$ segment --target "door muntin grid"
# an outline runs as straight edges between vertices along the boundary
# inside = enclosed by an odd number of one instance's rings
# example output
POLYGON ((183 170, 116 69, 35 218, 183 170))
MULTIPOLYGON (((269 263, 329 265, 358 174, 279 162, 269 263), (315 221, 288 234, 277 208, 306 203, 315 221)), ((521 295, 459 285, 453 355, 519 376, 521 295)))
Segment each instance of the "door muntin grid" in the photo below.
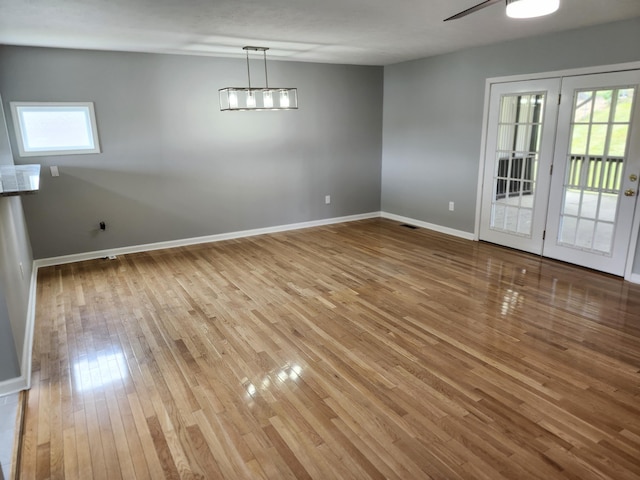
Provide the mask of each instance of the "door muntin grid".
POLYGON ((611 255, 613 251, 615 227, 631 126, 631 119, 636 93, 636 87, 605 88, 577 90, 574 95, 571 125, 559 228, 557 241, 559 245, 604 255, 611 255))
POLYGON ((532 222, 535 205, 535 196, 545 98, 545 93, 538 92, 505 95, 501 96, 494 169, 490 229, 530 238, 532 234, 532 222))

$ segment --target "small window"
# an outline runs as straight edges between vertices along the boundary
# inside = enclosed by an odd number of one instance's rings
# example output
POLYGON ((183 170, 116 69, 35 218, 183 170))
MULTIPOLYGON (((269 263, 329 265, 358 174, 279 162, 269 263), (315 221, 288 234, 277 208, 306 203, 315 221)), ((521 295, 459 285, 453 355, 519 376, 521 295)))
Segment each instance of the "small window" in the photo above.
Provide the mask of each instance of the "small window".
POLYGON ((68 102, 62 103, 11 102, 11 106, 20 157, 55 155, 84 154, 100 153, 93 103, 68 102))

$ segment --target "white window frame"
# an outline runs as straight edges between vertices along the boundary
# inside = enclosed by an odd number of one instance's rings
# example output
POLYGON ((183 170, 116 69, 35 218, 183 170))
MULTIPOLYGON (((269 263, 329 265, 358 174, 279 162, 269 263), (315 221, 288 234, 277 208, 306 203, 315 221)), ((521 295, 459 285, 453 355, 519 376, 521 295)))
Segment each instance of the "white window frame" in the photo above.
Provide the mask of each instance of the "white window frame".
POLYGON ((10 102, 18 149, 20 157, 63 155, 88 154, 93 154, 101 152, 95 115, 94 104, 91 102, 10 102), (45 111, 80 111, 84 113, 89 135, 93 142, 93 146, 65 145, 67 146, 53 146, 49 148, 37 148, 29 147, 26 141, 25 126, 21 112, 35 109, 45 111))

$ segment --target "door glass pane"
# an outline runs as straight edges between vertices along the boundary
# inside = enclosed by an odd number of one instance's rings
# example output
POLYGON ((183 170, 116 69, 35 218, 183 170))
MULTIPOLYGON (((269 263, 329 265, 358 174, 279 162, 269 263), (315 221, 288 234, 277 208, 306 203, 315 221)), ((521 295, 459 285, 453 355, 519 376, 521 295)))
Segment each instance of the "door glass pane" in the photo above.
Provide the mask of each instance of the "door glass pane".
POLYGON ((626 87, 621 89, 609 88, 576 92, 574 99, 568 162, 565 175, 563 202, 561 210, 558 240, 559 244, 583 250, 607 254, 612 254, 614 228, 616 219, 629 134, 631 114, 636 89, 626 87))
POLYGON ((577 93, 575 106, 574 111, 574 123, 589 123, 591 119, 591 115, 593 104, 593 92, 589 91, 582 91, 577 93))
POLYGON ((517 133, 514 150, 520 152, 528 152, 530 147, 531 138, 531 126, 526 124, 520 124, 520 128, 515 129, 517 133))
POLYGON ((634 93, 634 89, 628 88, 624 89, 620 89, 618 92, 614 122, 629 123, 631 116, 631 112, 632 100, 634 93))
POLYGON ((591 249, 594 235, 595 223, 594 221, 582 218, 578 220, 578 225, 575 246, 585 249, 591 249))
POLYGON ((604 153, 606 137, 608 130, 608 125, 592 125, 590 134, 589 145, 589 155, 603 155, 604 153))
POLYGON ((564 210, 564 214, 577 217, 579 213, 580 203, 580 190, 572 189, 565 189, 564 210))
POLYGON ((598 251, 606 253, 610 251, 612 246, 614 223, 598 222, 596 229, 593 248, 598 251))
POLYGON ((571 154, 579 155, 583 155, 587 153, 587 146, 589 131, 589 125, 574 125, 573 127, 571 141, 571 154))
POLYGON ((561 226, 559 235, 561 243, 568 244, 575 244, 578 217, 564 216, 561 226))
POLYGON ((568 177, 566 182, 568 186, 579 186, 581 181, 582 169, 585 158, 584 154, 579 156, 571 156, 570 161, 568 168, 568 177))
POLYGON ((503 124, 499 126, 498 143, 498 150, 505 152, 508 152, 514 149, 513 145, 514 137, 515 125, 507 124, 503 124))
POLYGON ((497 229, 504 229, 504 225, 506 209, 506 205, 494 204, 492 210, 492 222, 493 226, 497 229))
POLYGON ((543 113, 545 95, 540 93, 504 95, 501 98, 495 166, 493 180, 492 215, 490 225, 491 229, 527 237, 531 237, 537 171, 541 138, 541 124, 543 113))
POLYGON ((594 112, 592 120, 594 122, 609 122, 610 118, 611 103, 613 91, 611 90, 601 90, 596 92, 595 100, 594 105, 594 112))
POLYGON ((508 125, 513 122, 516 117, 516 110, 519 104, 520 97, 514 95, 509 96, 503 96, 501 100, 500 124, 504 124, 508 125))
POLYGON ((533 209, 521 208, 519 211, 517 232, 521 234, 527 234, 531 231, 532 225, 531 227, 533 209))
POLYGON ((627 123, 623 125, 614 125, 612 128, 611 143, 609 153, 611 156, 615 156, 624 157, 626 153, 627 142, 629 126, 627 123))
POLYGON ((517 232, 517 227, 519 215, 519 209, 516 207, 508 206, 506 209, 506 215, 505 228, 511 229, 517 232))
POLYGON ((584 218, 588 218, 595 219, 598 207, 598 203, 599 195, 593 192, 584 191, 583 194, 583 199, 582 199, 580 216, 584 218))
POLYGON ((618 195, 612 194, 602 194, 598 217, 601 221, 614 222, 616 217, 616 213, 618 200, 618 195))
POLYGON ((601 185, 602 173, 602 157, 590 157, 588 162, 587 181, 586 185, 590 190, 597 188, 601 185))

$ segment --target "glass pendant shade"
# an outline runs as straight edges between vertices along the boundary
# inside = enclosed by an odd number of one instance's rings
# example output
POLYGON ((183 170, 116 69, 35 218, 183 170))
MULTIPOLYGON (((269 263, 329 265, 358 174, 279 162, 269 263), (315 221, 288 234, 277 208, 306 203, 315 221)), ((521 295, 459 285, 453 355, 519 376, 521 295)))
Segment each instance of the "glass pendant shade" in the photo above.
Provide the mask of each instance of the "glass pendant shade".
POLYGON ((273 92, 270 90, 265 90, 267 91, 263 91, 263 99, 264 107, 267 108, 273 108, 273 92))
POLYGON ((285 90, 281 90, 280 93, 280 103, 283 108, 290 108, 290 99, 289 92, 285 90))
POLYGON ((251 90, 249 90, 247 96, 247 108, 256 108, 256 106, 255 91, 251 90))
POLYGON ((547 15, 553 13, 558 10, 559 6, 560 0, 506 0, 507 4, 506 9, 507 16, 513 18, 532 18, 547 15))
POLYGON ((234 90, 233 92, 229 92, 227 98, 227 103, 229 106, 229 108, 238 108, 238 96, 237 94, 234 90))
POLYGON ((268 82, 266 58, 266 51, 269 48, 261 47, 246 47, 242 48, 247 52, 247 63, 248 87, 227 87, 219 90, 220 111, 253 111, 276 110, 289 110, 298 108, 297 89, 284 87, 269 87, 268 82), (256 88, 251 86, 251 72, 249 64, 249 60, 248 51, 263 51, 264 63, 265 87, 256 88))

